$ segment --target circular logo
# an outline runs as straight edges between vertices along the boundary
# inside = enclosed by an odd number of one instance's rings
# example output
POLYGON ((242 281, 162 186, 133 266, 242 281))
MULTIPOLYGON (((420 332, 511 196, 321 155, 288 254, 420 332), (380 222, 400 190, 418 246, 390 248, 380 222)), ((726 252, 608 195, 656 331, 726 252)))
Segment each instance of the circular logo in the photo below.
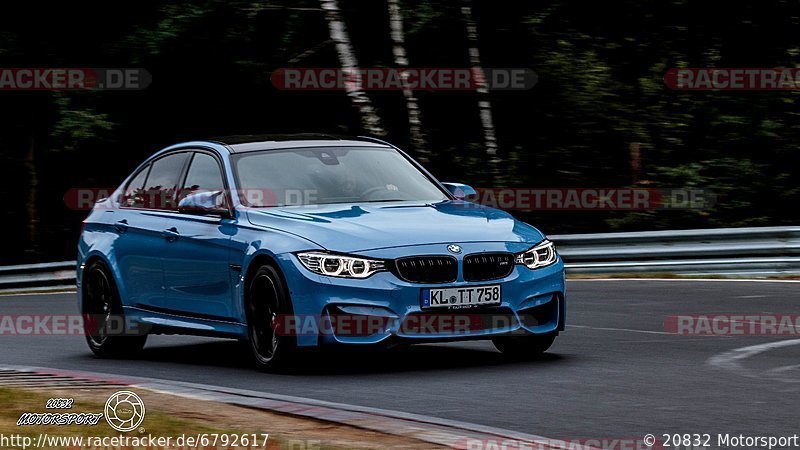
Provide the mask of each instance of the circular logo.
POLYGON ((122 432, 127 432, 136 429, 143 421, 145 414, 145 408, 144 403, 138 395, 129 391, 118 391, 110 396, 105 405, 105 418, 109 425, 116 430, 122 432))
POLYGON ((448 245, 447 249, 452 253, 456 254, 460 254, 462 252, 462 248, 459 245, 453 244, 449 245, 448 245))

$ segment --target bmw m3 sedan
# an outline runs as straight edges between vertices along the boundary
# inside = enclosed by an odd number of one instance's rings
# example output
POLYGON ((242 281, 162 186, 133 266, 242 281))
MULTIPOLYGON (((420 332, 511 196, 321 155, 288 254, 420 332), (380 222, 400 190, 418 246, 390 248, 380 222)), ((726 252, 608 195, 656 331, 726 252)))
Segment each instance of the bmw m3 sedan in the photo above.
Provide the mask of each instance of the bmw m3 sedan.
POLYGON ((331 346, 387 346, 490 338, 499 351, 513 358, 533 358, 545 352, 565 325, 564 265, 554 246, 540 231, 503 211, 474 204, 475 190, 464 184, 440 182, 399 148, 374 138, 341 138, 323 135, 294 136, 243 136, 178 144, 159 151, 136 168, 111 196, 96 203, 85 221, 79 242, 77 271, 79 306, 85 320, 88 346, 97 356, 127 357, 142 349, 148 334, 186 334, 239 339, 247 344, 257 367, 268 370, 284 367, 303 350, 331 346))

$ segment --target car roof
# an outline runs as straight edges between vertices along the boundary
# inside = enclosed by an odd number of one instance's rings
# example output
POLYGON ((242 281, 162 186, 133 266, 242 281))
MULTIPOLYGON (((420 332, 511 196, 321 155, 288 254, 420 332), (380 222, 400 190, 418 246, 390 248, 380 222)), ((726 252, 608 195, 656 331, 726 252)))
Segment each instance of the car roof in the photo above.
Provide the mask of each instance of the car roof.
POLYGON ((220 137, 209 139, 207 141, 224 145, 229 148, 232 153, 239 153, 264 150, 295 148, 320 147, 339 147, 343 146, 354 147, 393 147, 389 144, 374 138, 364 137, 344 137, 332 135, 308 133, 304 134, 262 135, 243 135, 220 137))

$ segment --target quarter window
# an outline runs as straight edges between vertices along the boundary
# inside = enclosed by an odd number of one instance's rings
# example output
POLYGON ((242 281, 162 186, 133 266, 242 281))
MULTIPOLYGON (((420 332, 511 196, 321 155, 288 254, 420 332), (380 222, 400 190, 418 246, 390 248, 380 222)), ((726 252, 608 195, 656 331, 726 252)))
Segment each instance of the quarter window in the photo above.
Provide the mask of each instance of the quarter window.
POLYGON ((122 206, 129 207, 143 207, 145 195, 144 188, 145 181, 149 172, 150 165, 148 165, 138 172, 127 185, 120 202, 122 206))

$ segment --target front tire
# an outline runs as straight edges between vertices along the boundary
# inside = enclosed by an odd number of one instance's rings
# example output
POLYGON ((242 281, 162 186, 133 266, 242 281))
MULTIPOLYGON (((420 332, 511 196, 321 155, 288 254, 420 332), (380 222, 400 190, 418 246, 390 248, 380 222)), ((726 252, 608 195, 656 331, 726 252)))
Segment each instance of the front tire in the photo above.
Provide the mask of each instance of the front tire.
POLYGON ((493 338, 492 341, 495 347, 507 358, 513 360, 527 360, 536 359, 542 356, 552 345, 557 335, 535 336, 513 336, 493 338))
POLYGON ((110 271, 102 261, 95 261, 85 269, 83 277, 83 292, 82 311, 84 322, 84 333, 90 350, 97 356, 104 358, 126 358, 134 356, 142 350, 147 340, 147 334, 134 335, 128 328, 118 291, 110 271))
POLYGON ((296 342, 292 335, 282 335, 278 330, 278 320, 292 313, 291 301, 285 283, 277 270, 271 265, 262 265, 253 274, 248 285, 246 304, 249 346, 254 363, 259 370, 266 371, 274 371, 288 368, 294 357, 296 349, 296 342))

